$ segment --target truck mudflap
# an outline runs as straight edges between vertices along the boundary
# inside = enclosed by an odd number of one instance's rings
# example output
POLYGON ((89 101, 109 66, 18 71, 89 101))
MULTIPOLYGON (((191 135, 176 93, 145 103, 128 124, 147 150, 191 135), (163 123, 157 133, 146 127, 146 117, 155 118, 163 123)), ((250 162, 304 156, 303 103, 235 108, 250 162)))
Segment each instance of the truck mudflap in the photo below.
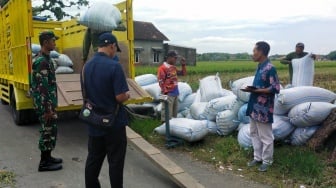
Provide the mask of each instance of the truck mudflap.
MULTIPOLYGON (((73 110, 77 110, 81 108, 83 101, 83 99, 81 91, 80 78, 80 74, 58 74, 56 80, 57 78, 58 100, 58 105, 57 110, 60 111, 73 110)), ((126 100, 125 104, 133 104, 147 102, 152 101, 152 97, 138 85, 135 81, 131 79, 127 79, 127 82, 130 90, 130 94, 131 98, 127 101, 126 100)))

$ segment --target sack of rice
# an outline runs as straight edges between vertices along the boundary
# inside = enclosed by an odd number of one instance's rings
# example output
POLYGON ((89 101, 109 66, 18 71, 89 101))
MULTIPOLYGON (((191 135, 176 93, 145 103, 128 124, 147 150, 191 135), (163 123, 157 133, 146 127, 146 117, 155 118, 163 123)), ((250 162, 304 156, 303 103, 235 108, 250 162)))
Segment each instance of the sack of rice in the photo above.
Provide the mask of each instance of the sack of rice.
POLYGON ((332 109, 336 108, 336 105, 330 103, 324 102, 307 102, 295 106, 290 110, 288 116, 292 124, 298 127, 305 127, 309 126, 318 125, 322 123, 328 116, 330 113, 332 109))
POLYGON ((179 94, 178 99, 180 102, 184 100, 188 95, 192 94, 192 89, 188 83, 182 82, 178 82, 178 84, 179 94))
POLYGON ((38 54, 40 51, 41 50, 41 46, 38 44, 31 44, 32 53, 34 54, 38 54))
POLYGON ((199 88, 196 92, 196 94, 194 102, 201 102, 201 95, 200 90, 199 88))
POLYGON ((193 118, 193 119, 198 120, 205 120, 206 118, 205 113, 205 109, 207 105, 207 102, 198 102, 196 103, 197 102, 193 103, 190 107, 190 111, 191 115, 193 118))
MULTIPOLYGON (((173 136, 184 139, 185 140, 191 142, 198 141, 202 139, 208 134, 208 130, 207 125, 208 121, 204 120, 203 121, 184 118, 173 118, 169 121, 170 129, 170 134, 173 136)), ((160 126, 154 129, 154 131, 158 133, 158 134, 165 135, 166 131, 165 123, 160 126)))
POLYGON ((155 83, 153 84, 147 85, 142 87, 144 90, 156 100, 158 100, 160 96, 161 92, 161 87, 160 89, 159 83, 155 83))
POLYGON ((306 144, 307 142, 313 135, 318 129, 321 126, 312 126, 310 127, 300 127, 295 129, 294 131, 291 135, 291 144, 293 145, 300 146, 306 144))
POLYGON ((216 120, 216 115, 220 112, 224 111, 225 110, 230 110, 234 107, 233 106, 237 100, 237 98, 235 95, 231 95, 229 96, 222 97, 214 99, 213 99, 207 103, 204 114, 207 120, 214 121, 216 120))
POLYGON ((289 118, 285 116, 281 116, 275 115, 273 116, 274 120, 274 121, 272 125, 272 130, 274 137, 275 140, 282 140, 286 138, 288 136, 294 131, 295 127, 289 122, 289 118))
POLYGON ((65 54, 60 54, 58 58, 55 58, 56 61, 58 66, 66 66, 68 67, 73 66, 73 63, 71 59, 65 54))
POLYGON ((250 125, 248 124, 249 125, 242 126, 240 130, 239 129, 238 137, 237 137, 239 145, 245 149, 253 148, 252 147, 252 141, 250 135, 250 125))
POLYGON ((53 50, 54 51, 50 51, 50 57, 53 58, 58 58, 60 55, 57 51, 53 50))
POLYGON ((150 85, 158 82, 157 77, 156 75, 152 74, 143 74, 145 75, 141 75, 137 76, 134 78, 138 85, 143 86, 150 85))
POLYGON ((292 84, 294 87, 301 86, 311 86, 313 85, 314 77, 314 61, 311 57, 312 54, 307 54, 307 55, 301 58, 292 60, 293 73, 292 84))
POLYGON ((218 127, 216 123, 216 122, 211 121, 207 121, 207 126, 209 133, 214 134, 218 134, 218 127))
POLYGON ((74 72, 75 71, 71 68, 66 66, 58 66, 56 70, 55 71, 56 74, 70 74, 74 72))
POLYGON ((217 73, 217 75, 213 76, 208 76, 200 80, 200 84, 199 89, 200 90, 201 102, 208 102, 213 99, 218 98, 223 96, 223 92, 220 78, 217 73))
POLYGON ((98 31, 102 32, 105 31, 111 31, 117 28, 120 24, 122 19, 121 17, 121 13, 118 8, 114 6, 111 2, 107 1, 96 1, 86 12, 80 16, 79 23, 92 29, 98 31))
POLYGON ((178 101, 179 105, 178 106, 178 112, 184 111, 185 109, 189 109, 190 107, 194 102, 196 97, 196 93, 193 93, 189 95, 185 97, 186 98, 182 101, 178 101))
POLYGON ((299 86, 301 87, 297 87, 286 89, 280 90, 280 94, 277 95, 275 99, 274 106, 274 114, 281 115, 288 113, 290 109, 299 104, 307 102, 331 102, 335 100, 336 98, 336 94, 333 92, 322 88, 310 86, 299 86))
POLYGON ((216 117, 216 123, 218 127, 218 132, 219 130, 220 135, 228 135, 230 134, 237 129, 239 125, 239 121, 237 119, 237 114, 235 113, 231 110, 226 110, 222 112, 219 112, 216 117))
POLYGON ((238 119, 241 123, 248 124, 250 121, 249 115, 248 117, 246 114, 248 104, 244 104, 239 110, 238 115, 238 119))
POLYGON ((254 76, 249 76, 251 77, 247 77, 239 79, 235 81, 230 84, 231 85, 231 89, 234 94, 238 97, 238 99, 244 102, 248 102, 250 95, 250 93, 248 92, 244 92, 239 89, 243 89, 247 86, 251 86, 253 84, 254 76))

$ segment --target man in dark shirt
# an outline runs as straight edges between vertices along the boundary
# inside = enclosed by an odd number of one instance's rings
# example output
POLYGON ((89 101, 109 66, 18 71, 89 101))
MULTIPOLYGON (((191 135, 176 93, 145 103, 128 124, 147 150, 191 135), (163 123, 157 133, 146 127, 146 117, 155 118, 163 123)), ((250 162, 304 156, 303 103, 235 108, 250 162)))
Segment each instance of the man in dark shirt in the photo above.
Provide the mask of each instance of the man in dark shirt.
POLYGON ((274 137, 272 131, 273 116, 274 106, 274 102, 275 94, 279 93, 280 89, 280 85, 276 69, 271 63, 268 58, 268 54, 270 50, 270 47, 268 43, 262 41, 262 42, 257 42, 253 51, 253 60, 259 63, 255 75, 254 81, 252 86, 245 88, 245 91, 251 92, 250 98, 248 104, 246 115, 250 117, 250 133, 253 147, 254 151, 254 159, 248 163, 249 168, 258 164, 258 163, 262 163, 258 170, 263 172, 267 170, 268 166, 272 164, 273 160, 273 143, 274 137))
MULTIPOLYGON (((280 63, 285 64, 289 66, 289 75, 290 77, 289 84, 293 83, 292 82, 293 73, 292 60, 294 59, 301 58, 307 55, 309 53, 305 52, 304 51, 304 44, 300 42, 296 44, 295 52, 292 52, 288 54, 285 58, 280 61, 280 63)), ((316 55, 312 54, 312 58, 315 59, 316 57, 316 55)))
MULTIPOLYGON (((120 51, 116 37, 110 33, 107 32, 100 35, 98 39, 98 51, 91 60, 90 60, 85 64, 83 73, 86 92, 86 97, 91 101, 99 108, 110 112, 116 110, 116 106, 123 103, 130 97, 129 90, 124 73, 120 64, 113 59, 117 51, 120 51)), ((126 136, 126 130, 125 128, 128 124, 127 114, 124 108, 119 108, 114 126, 108 130, 103 130, 88 124, 88 132, 89 136, 88 147, 88 155, 85 170, 85 183, 87 188, 98 188, 100 185, 98 178, 105 156, 107 155, 109 166, 109 172, 111 187, 123 187, 123 172, 127 141, 126 136)))

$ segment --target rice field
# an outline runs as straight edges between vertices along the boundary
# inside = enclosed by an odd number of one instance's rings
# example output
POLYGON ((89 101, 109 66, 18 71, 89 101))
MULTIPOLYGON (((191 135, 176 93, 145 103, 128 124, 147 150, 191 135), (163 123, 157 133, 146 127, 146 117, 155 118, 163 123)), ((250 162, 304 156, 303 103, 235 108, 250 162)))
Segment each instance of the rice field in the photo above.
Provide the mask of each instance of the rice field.
MULTIPOLYGON (((257 65, 257 63, 250 61, 225 61, 223 62, 197 62, 197 66, 187 66, 187 72, 188 72, 186 76, 180 76, 179 79, 190 84, 194 91, 197 90, 199 84, 199 80, 209 75, 213 75, 218 73, 220 77, 222 82, 223 88, 229 89, 230 81, 234 81, 234 80, 248 76, 253 76, 257 65)), ((336 92, 336 61, 320 61, 315 63, 315 73, 314 84, 315 86, 324 88, 336 92)), ((282 85, 285 86, 288 82, 289 77, 288 70, 288 66, 282 64, 278 61, 272 61, 276 68, 282 85)), ((143 66, 136 66, 136 75, 149 74, 156 74, 159 64, 143 66)))

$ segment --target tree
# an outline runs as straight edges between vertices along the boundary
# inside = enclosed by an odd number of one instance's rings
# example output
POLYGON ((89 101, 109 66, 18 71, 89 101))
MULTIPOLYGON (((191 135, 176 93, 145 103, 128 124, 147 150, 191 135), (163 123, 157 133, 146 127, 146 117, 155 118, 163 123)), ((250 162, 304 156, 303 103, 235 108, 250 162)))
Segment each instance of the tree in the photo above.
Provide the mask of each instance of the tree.
MULTIPOLYGON (((88 6, 89 2, 88 0, 71 0, 67 1, 57 0, 44 0, 42 5, 33 7, 33 15, 36 16, 40 14, 45 11, 51 11, 58 21, 63 19, 63 18, 68 16, 73 17, 75 16, 71 15, 70 15, 63 10, 65 8, 70 7, 77 6, 78 9, 80 9, 80 6, 88 6)), ((50 15, 46 17, 49 17, 50 19, 51 15, 50 15)))
POLYGON ((333 51, 331 52, 327 55, 328 59, 332 60, 336 60, 336 51, 333 51))

